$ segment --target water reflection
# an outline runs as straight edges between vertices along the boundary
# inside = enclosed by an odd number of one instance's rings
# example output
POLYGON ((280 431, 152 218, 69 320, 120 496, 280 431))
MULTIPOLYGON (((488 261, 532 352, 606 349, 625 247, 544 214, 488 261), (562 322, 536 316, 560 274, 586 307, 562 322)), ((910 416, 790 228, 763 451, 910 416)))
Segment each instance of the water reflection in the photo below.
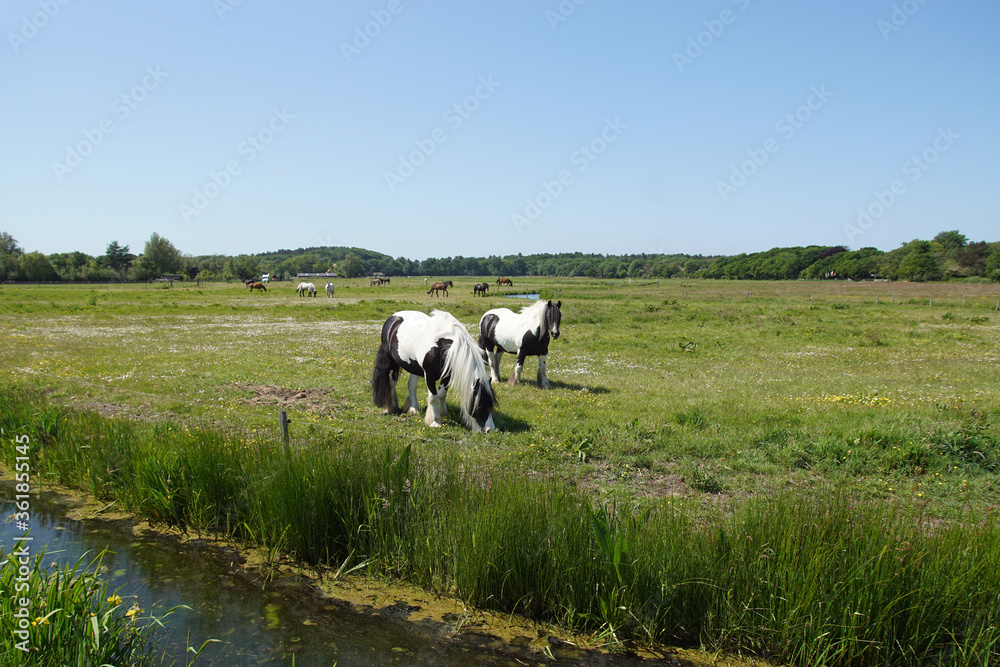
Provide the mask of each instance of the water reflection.
MULTIPOLYGON (((32 554, 39 554, 45 544, 47 562, 72 563, 88 551, 92 557, 105 548, 110 550, 104 558, 105 577, 124 599, 133 595, 144 610, 153 609, 155 615, 181 603, 192 608, 175 610, 158 634, 165 664, 184 663, 187 646, 199 647, 211 637, 223 642, 207 645, 196 665, 290 665, 294 654, 296 665, 370 666, 375 665, 443 665, 448 666, 554 664, 529 650, 497 653, 485 638, 481 645, 472 640, 457 642, 446 637, 439 627, 395 619, 390 608, 376 615, 351 612, 332 601, 317 599, 305 585, 262 585, 234 572, 239 566, 235 553, 227 553, 154 536, 135 538, 127 521, 86 520, 80 521, 64 518, 69 507, 55 495, 40 493, 31 499, 32 554)), ((4 548, 9 551, 16 534, 12 525, 14 487, 8 480, 0 480, 4 548)), ((580 664, 573 659, 555 664, 580 664)))

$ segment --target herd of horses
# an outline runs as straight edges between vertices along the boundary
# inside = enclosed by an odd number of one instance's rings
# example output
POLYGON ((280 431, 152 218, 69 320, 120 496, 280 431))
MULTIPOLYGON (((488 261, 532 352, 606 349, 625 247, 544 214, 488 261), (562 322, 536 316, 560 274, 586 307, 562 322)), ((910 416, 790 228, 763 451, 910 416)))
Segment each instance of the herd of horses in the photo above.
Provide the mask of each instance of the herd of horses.
MULTIPOLYGON (((453 280, 433 283, 427 293, 429 295, 439 296, 443 294, 447 298, 449 288, 453 287, 453 280)), ((317 289, 313 282, 300 282, 296 288, 296 292, 301 296, 317 296, 317 289)), ((243 281, 250 292, 258 291, 263 292, 268 292, 265 283, 251 279, 243 281)), ((482 282, 474 285, 473 296, 486 296, 490 287, 490 283, 482 282)), ((370 286, 376 286, 386 284, 391 284, 391 277, 373 277, 370 282, 370 286)), ((514 286, 511 278, 497 278, 496 282, 497 286, 514 286)), ((328 281, 325 289, 328 297, 334 297, 334 284, 328 281)), ((427 284, 426 278, 423 283, 427 284)))
MULTIPOLYGON (((492 414, 498 402, 492 390, 492 383, 500 383, 500 359, 505 352, 517 356, 508 384, 512 387, 519 382, 526 357, 538 357, 537 386, 549 390, 546 361, 550 341, 559 338, 561 318, 561 301, 540 300, 516 313, 506 308, 489 309, 480 319, 478 341, 474 340, 464 325, 447 311, 433 310, 430 315, 419 311, 406 310, 394 313, 383 323, 380 345, 375 358, 371 385, 374 405, 388 414, 419 413, 417 393, 418 379, 424 377, 428 391, 427 405, 424 421, 428 426, 439 427, 448 410, 444 399, 452 388, 459 393, 462 420, 474 432, 488 432, 496 430, 492 414), (401 370, 409 372, 406 398, 401 411, 395 390, 401 370)), ((432 283, 428 294, 448 296, 448 289, 454 287, 453 280, 432 283)), ((316 285, 310 282, 301 282, 295 287, 299 296, 317 296, 316 285)), ((267 292, 267 287, 262 281, 246 280, 247 290, 267 292)), ((474 285, 473 296, 487 296, 490 284, 483 282, 474 285)), ((370 286, 389 283, 391 279, 375 277, 370 286)), ((497 278, 496 285, 513 286, 510 278, 497 278)), ((328 281, 325 289, 328 297, 334 296, 334 284, 328 281)))
POLYGON ((546 369, 546 359, 550 340, 558 338, 561 319, 561 302, 537 301, 517 314, 505 307, 488 310, 480 319, 478 344, 472 337, 464 325, 448 312, 434 309, 429 316, 421 311, 397 311, 383 323, 380 345, 375 358, 371 384, 374 405, 388 414, 419 413, 417 393, 418 377, 424 377, 428 391, 427 405, 424 421, 428 426, 439 427, 447 410, 445 400, 448 390, 454 389, 459 393, 462 421, 474 432, 494 431, 493 411, 497 404, 491 382, 500 383, 499 363, 503 353, 515 354, 517 361, 507 384, 514 387, 519 381, 526 356, 538 356, 537 386, 550 389, 546 369), (402 370, 409 372, 406 398, 401 411, 395 388, 402 370))

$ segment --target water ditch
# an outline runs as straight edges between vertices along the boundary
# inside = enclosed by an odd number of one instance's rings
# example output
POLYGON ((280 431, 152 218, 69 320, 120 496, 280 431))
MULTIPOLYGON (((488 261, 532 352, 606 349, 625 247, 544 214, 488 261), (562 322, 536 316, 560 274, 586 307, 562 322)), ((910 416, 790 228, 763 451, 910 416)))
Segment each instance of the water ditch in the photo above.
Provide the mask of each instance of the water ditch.
MULTIPOLYGON (((444 614, 444 621, 408 621, 421 606, 404 600, 364 610, 346 602, 319 596, 311 584, 287 575, 268 582, 241 566, 242 558, 235 550, 196 539, 182 544, 176 538, 148 531, 136 535, 134 518, 71 518, 84 502, 58 492, 41 492, 32 497, 32 554, 45 550, 47 563, 74 563, 84 553, 90 558, 106 548, 103 576, 130 605, 129 596, 135 596, 139 606, 158 615, 177 605, 187 605, 170 615, 156 637, 166 664, 187 664, 186 647, 199 647, 208 639, 220 640, 207 645, 195 665, 291 665, 335 665, 342 667, 381 665, 439 665, 445 667, 536 665, 607 665, 692 664, 686 662, 650 660, 633 655, 611 655, 582 650, 544 635, 502 639, 487 632, 457 632, 464 619, 444 614)), ((0 479, 4 550, 11 550, 15 534, 10 519, 14 512, 14 482, 0 479)))

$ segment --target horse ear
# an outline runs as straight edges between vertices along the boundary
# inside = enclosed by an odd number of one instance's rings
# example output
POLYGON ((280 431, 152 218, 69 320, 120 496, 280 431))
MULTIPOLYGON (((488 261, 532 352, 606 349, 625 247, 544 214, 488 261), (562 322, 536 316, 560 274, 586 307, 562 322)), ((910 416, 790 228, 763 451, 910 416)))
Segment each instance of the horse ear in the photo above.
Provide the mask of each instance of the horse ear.
POLYGON ((557 302, 556 305, 557 308, 561 308, 561 300, 557 302))

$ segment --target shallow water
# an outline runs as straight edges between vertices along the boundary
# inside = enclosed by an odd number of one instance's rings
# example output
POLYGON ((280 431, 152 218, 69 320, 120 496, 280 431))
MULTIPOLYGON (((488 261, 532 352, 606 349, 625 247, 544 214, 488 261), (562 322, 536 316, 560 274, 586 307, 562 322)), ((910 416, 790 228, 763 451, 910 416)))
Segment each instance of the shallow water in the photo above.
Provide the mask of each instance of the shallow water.
POLYGON ((540 294, 536 293, 534 294, 512 294, 504 295, 508 298, 517 298, 533 300, 537 300, 540 298, 540 294))
MULTIPOLYGON (((142 608, 157 615, 181 603, 192 609, 178 609, 165 620, 166 628, 158 631, 158 646, 167 663, 186 664, 185 651, 188 646, 200 647, 206 639, 222 640, 206 647, 195 665, 291 665, 319 665, 358 666, 385 665, 441 665, 448 666, 541 664, 530 652, 499 653, 472 641, 458 641, 443 636, 442 629, 394 619, 391 607, 370 615, 347 610, 333 601, 317 599, 305 585, 263 586, 233 571, 239 566, 215 549, 198 550, 157 536, 137 538, 126 526, 131 522, 97 519, 75 520, 64 518, 70 507, 53 494, 42 493, 31 497, 31 554, 40 554, 44 545, 47 562, 74 563, 84 552, 94 556, 103 549, 110 550, 103 559, 104 577, 130 607, 134 595, 142 608)), ((12 549, 14 539, 22 534, 12 524, 14 488, 8 479, 0 482, 4 550, 12 549)))

